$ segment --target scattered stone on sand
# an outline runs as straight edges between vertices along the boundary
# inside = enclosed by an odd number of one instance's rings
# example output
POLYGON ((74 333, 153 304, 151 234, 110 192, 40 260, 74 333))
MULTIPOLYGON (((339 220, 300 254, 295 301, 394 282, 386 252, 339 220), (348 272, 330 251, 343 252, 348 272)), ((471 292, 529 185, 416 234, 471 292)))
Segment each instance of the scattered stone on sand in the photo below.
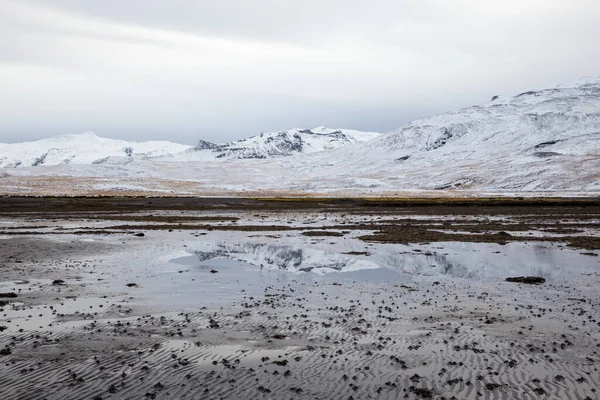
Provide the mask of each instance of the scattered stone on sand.
MULTIPOLYGON (((597 287, 600 279, 596 257, 584 257, 578 249, 598 250, 600 230, 584 240, 551 236, 529 237, 512 232, 539 231, 565 223, 563 208, 542 212, 536 207, 511 208, 441 207, 430 205, 406 211, 385 205, 366 214, 341 214, 327 207, 324 214, 311 214, 302 219, 301 203, 294 203, 293 217, 260 207, 260 213, 223 226, 221 202, 216 217, 196 213, 198 199, 156 200, 180 203, 183 210, 163 215, 154 212, 97 214, 85 205, 98 199, 75 199, 68 202, 86 202, 78 214, 56 212, 38 216, 40 220, 84 220, 86 228, 70 223, 50 234, 31 224, 27 213, 14 220, 0 216, 20 229, 5 229, 10 238, 0 241, 0 254, 7 254, 4 292, 14 290, 18 299, 0 312, 0 347, 1 399, 59 397, 98 399, 192 397, 232 399, 241 398, 404 398, 408 399, 507 398, 566 398, 569 392, 582 399, 593 399, 600 388, 597 380, 599 315, 597 287), (208 242, 224 239, 231 245, 247 238, 264 237, 325 248, 347 256, 369 256, 369 262, 379 263, 385 247, 394 256, 417 260, 421 270, 410 280, 363 281, 352 274, 321 276, 307 271, 296 273, 262 270, 258 288, 231 272, 227 264, 204 264, 184 270, 169 264, 166 274, 161 261, 204 243, 203 231, 209 232, 208 242), (458 258, 444 241, 482 243, 468 247, 485 251, 494 262, 522 248, 520 244, 499 252, 498 243, 522 242, 527 252, 538 242, 557 242, 549 252, 570 257, 560 264, 559 284, 530 287, 497 284, 498 280, 465 278, 458 258), (106 219, 169 224, 149 227, 137 225, 96 227, 106 219), (306 230, 348 233, 342 238, 306 238, 300 233, 306 230), (359 241, 357 234, 389 234, 381 244, 359 241), (240 294, 216 299, 202 292, 212 288, 240 294), (154 232, 142 241, 132 237, 140 228, 154 232), (48 285, 58 275, 69 281, 66 287, 48 285), (258 219, 274 218, 271 225, 254 225, 258 219), (253 231, 279 231, 283 233, 263 236, 253 231), (409 243, 408 247, 391 247, 387 243, 409 243), (502 217, 479 221, 481 214, 502 217), (577 240, 577 250, 563 245, 577 240), (133 254, 139 255, 139 262, 128 262, 133 254), (192 294, 185 298, 189 280, 192 294)), ((578 219, 570 225, 587 225, 597 218, 599 208, 568 209, 578 219)), ((511 274, 536 274, 537 260, 524 261, 522 270, 511 274)), ((506 281, 537 284, 546 282, 540 277, 516 276, 506 281)), ((292 259, 310 257, 311 253, 285 253, 292 259)), ((550 256, 541 265, 554 265, 550 256)), ((145 205, 146 199, 129 200, 145 205)))

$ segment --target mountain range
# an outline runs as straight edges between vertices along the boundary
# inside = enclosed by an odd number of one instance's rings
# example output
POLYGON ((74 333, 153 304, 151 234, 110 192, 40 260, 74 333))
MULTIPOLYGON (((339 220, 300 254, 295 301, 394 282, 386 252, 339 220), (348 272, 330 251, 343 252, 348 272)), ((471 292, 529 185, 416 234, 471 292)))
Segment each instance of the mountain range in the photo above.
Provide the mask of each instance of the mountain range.
POLYGON ((414 121, 388 134, 324 128, 297 129, 268 133, 230 143, 213 143, 201 140, 195 147, 166 142, 127 142, 101 138, 91 133, 61 136, 30 143, 0 144, 0 165, 3 169, 5 182, 12 180, 5 193, 27 191, 28 183, 41 177, 58 176, 71 179, 74 193, 101 191, 170 192, 183 194, 234 193, 260 191, 287 194, 309 194, 313 193, 394 195, 400 192, 420 191, 516 193, 597 193, 600 189, 600 78, 586 78, 572 84, 524 92, 508 96, 494 96, 486 103, 414 121), (79 182, 85 181, 89 187, 84 190, 79 182))
POLYGON ((93 132, 57 136, 37 141, 11 144, 0 144, 0 168, 16 168, 76 164, 102 164, 114 158, 121 158, 124 163, 136 160, 154 160, 167 159, 173 161, 207 161, 237 159, 262 159, 310 153, 333 149, 350 144, 362 142, 378 137, 380 133, 366 132, 318 127, 313 129, 293 129, 270 133, 265 133, 245 139, 227 143, 216 143, 200 140, 196 146, 192 146, 164 141, 130 142, 99 137, 93 132))

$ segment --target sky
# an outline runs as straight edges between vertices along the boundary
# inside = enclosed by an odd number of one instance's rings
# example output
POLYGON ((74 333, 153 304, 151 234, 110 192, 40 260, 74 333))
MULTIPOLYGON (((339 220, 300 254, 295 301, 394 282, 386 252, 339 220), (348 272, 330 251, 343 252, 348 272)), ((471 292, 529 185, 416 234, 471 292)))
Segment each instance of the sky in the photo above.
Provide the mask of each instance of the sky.
POLYGON ((101 0, 0 0, 0 143, 35 140, 56 135, 92 131, 100 136, 139 141, 161 139, 194 145, 200 139, 222 142, 293 127, 310 128, 318 126, 387 132, 417 118, 489 101, 493 95, 514 93, 572 82, 582 77, 600 75, 600 0, 221 0, 101 0))

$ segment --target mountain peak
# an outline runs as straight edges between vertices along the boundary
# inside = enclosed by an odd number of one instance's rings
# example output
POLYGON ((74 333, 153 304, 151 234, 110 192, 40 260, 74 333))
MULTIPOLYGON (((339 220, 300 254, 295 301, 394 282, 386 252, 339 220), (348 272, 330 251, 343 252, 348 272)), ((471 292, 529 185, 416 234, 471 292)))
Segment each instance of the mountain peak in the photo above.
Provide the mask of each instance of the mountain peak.
POLYGON ((59 142, 70 141, 94 141, 103 139, 91 131, 86 131, 82 133, 66 134, 53 136, 47 139, 42 139, 42 141, 55 141, 59 142))
POLYGON ((244 159, 263 159, 290 156, 298 154, 314 153, 366 141, 378 137, 379 133, 353 131, 351 130, 331 129, 321 126, 314 129, 295 128, 273 132, 264 132, 258 135, 228 143, 218 144, 200 140, 196 147, 185 152, 181 158, 187 161, 198 161, 244 159))
POLYGON ((600 86, 600 76, 588 76, 579 79, 567 85, 561 85, 557 86, 558 88, 569 87, 579 87, 583 86, 596 85, 600 86))

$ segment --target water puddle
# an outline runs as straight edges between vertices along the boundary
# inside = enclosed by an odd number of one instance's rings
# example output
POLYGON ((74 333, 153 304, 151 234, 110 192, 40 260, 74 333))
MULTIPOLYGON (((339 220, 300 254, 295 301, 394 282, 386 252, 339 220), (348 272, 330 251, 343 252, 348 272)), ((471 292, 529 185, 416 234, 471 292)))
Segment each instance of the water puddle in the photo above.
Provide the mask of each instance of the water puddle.
POLYGON ((293 276, 310 275, 319 277, 381 283, 386 282, 394 283, 415 280, 462 279, 484 281, 500 281, 513 276, 541 276, 553 283, 565 283, 577 276, 599 272, 600 258, 589 252, 587 254, 561 246, 540 242, 525 243, 519 242, 506 244, 453 242, 416 245, 367 244, 354 239, 338 239, 326 242, 309 242, 305 239, 293 237, 267 241, 251 240, 207 240, 194 244, 195 261, 191 255, 188 260, 201 266, 216 265, 231 268, 242 265, 245 270, 264 271, 268 270, 286 272, 293 276))
POLYGON ((129 279, 138 285, 131 293, 146 304, 160 308, 164 306, 166 310, 175 307, 192 308, 197 309, 238 300, 244 296, 261 296, 266 285, 287 284, 295 284, 295 277, 281 271, 263 270, 245 262, 226 258, 202 259, 193 254, 188 256, 176 257, 156 267, 151 275, 138 275, 129 279))
MULTIPOLYGON (((210 232, 204 236, 187 240, 182 251, 161 254, 151 260, 152 253, 140 264, 129 265, 117 279, 127 302, 166 311, 181 310, 213 309, 251 297, 261 298, 268 288, 293 287, 298 296, 322 283, 336 283, 367 285, 393 285, 426 282, 461 280, 503 284, 507 277, 522 276, 537 276, 545 278, 550 284, 584 283, 586 274, 599 273, 600 257, 586 255, 581 251, 541 242, 501 244, 452 242, 410 245, 368 243, 349 237, 312 238, 294 234, 280 235, 233 232, 210 232), (135 283, 135 287, 125 288, 127 282, 135 283)), ((114 286, 103 283, 96 286, 100 290, 114 290, 114 286)))

